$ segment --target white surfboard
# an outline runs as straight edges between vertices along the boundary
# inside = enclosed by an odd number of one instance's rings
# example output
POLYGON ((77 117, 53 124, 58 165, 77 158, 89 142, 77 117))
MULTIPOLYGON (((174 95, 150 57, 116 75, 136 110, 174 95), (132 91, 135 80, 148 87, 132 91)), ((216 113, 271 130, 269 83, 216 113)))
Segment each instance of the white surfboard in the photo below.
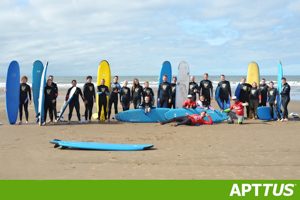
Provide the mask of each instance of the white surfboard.
POLYGON ((70 92, 68 100, 64 102, 64 103, 60 111, 59 116, 57 120, 58 121, 60 121, 61 120, 66 109, 73 97, 76 91, 76 87, 73 87, 70 92))
POLYGON ((183 61, 179 64, 178 68, 178 72, 176 90, 176 108, 181 108, 183 103, 186 99, 188 94, 189 84, 190 74, 189 70, 189 66, 187 62, 183 61))

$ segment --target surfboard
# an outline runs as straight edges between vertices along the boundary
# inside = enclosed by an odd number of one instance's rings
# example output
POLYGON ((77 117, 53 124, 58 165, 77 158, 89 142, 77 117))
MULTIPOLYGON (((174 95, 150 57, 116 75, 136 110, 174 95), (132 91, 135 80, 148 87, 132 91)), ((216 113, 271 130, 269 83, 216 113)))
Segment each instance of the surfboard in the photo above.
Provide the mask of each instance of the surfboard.
MULTIPOLYGON (((278 94, 276 100, 277 98, 277 108, 280 114, 281 112, 282 114, 281 109, 281 96, 280 94, 282 90, 282 87, 281 80, 283 76, 283 70, 282 63, 280 62, 277 67, 278 68, 277 79, 277 86, 278 94)), ((276 118, 278 118, 276 111, 275 114, 276 118)))
MULTIPOLYGON (((165 116, 166 120, 170 120, 177 117, 181 117, 194 114, 199 114, 204 111, 206 111, 211 117, 214 123, 218 123, 224 121, 228 119, 228 115, 225 113, 221 112, 218 110, 203 109, 199 108, 193 109, 180 108, 178 109, 170 109, 167 113, 166 111, 165 116)), ((206 120, 208 119, 206 118, 205 118, 206 120)))
POLYGON ((19 65, 17 61, 12 61, 9 66, 8 69, 6 79, 6 110, 8 122, 12 125, 16 123, 18 115, 19 104, 20 94, 20 69, 19 65))
POLYGON ((56 148, 59 147, 63 149, 67 148, 70 149, 93 150, 110 151, 133 151, 146 150, 150 149, 155 145, 149 144, 115 144, 105 143, 87 142, 67 141, 57 140, 59 139, 55 139, 49 142, 55 145, 54 147, 56 148))
MULTIPOLYGON (((108 88, 110 91, 111 83, 111 71, 110 66, 107 60, 102 60, 99 65, 98 67, 97 78, 97 85, 98 87, 101 83, 102 78, 103 79, 105 80, 105 84, 108 88)), ((99 98, 98 100, 98 95, 96 95, 97 113, 95 113, 93 114, 93 118, 96 119, 98 118, 98 114, 99 108, 98 104, 99 98)), ((100 118, 101 121, 104 121, 105 119, 104 112, 102 112, 100 118)), ((107 105, 109 101, 109 97, 107 97, 107 105)), ((96 89, 97 91, 97 88, 96 89)))
POLYGON ((38 60, 33 63, 32 76, 32 88, 33 98, 34 106, 36 114, 36 117, 38 114, 38 105, 39 95, 41 80, 42 75, 44 67, 42 62, 38 60))
POLYGON ((236 99, 240 99, 240 93, 242 88, 240 82, 237 86, 237 87, 235 91, 235 96, 238 98, 236 99))
MULTIPOLYGON (((168 82, 171 83, 172 77, 172 70, 171 63, 169 61, 165 61, 164 63, 163 61, 162 67, 160 73, 158 85, 158 89, 160 85, 163 81, 163 77, 165 74, 166 76, 167 74, 168 82)), ((160 107, 159 102, 158 100, 157 103, 157 107, 160 107)))
POLYGON ((223 103, 221 102, 220 95, 220 86, 217 86, 216 90, 215 91, 215 99, 220 109, 223 109, 223 103))
POLYGON ((263 106, 265 107, 258 107, 257 110, 258 119, 268 121, 272 119, 271 116, 271 111, 270 107, 269 107, 263 106))
POLYGON ((73 87, 70 92, 68 100, 64 102, 64 103, 60 111, 59 117, 58 117, 57 121, 60 121, 67 107, 73 98, 74 95, 76 91, 76 87, 73 87))
POLYGON ((258 86, 260 82, 260 73, 258 64, 255 62, 251 62, 248 66, 247 78, 246 82, 250 84, 251 85, 252 85, 254 81, 255 82, 256 82, 258 86))
POLYGON ((46 78, 48 65, 48 61, 44 69, 43 70, 42 77, 41 75, 40 88, 39 92, 38 109, 38 115, 39 125, 41 126, 44 122, 44 103, 45 97, 44 92, 46 84, 46 78))
POLYGON ((116 116, 116 118, 118 121, 136 123, 155 123, 163 121, 165 121, 165 113, 169 111, 171 109, 167 108, 152 108, 150 112, 146 114, 144 109, 138 109, 130 110, 118 113, 116 116))
POLYGON ((184 61, 183 61, 179 64, 178 69, 177 83, 176 90, 176 108, 181 108, 183 104, 187 97, 189 88, 189 80, 190 78, 189 67, 188 63, 184 61))

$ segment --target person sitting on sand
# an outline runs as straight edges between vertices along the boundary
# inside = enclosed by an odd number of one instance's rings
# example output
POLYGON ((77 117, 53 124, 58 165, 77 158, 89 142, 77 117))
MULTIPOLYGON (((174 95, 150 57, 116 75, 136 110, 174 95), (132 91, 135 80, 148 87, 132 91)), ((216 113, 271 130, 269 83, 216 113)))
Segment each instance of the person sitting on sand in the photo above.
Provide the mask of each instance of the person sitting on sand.
POLYGON ((229 124, 233 124, 234 123, 234 119, 236 119, 238 120, 238 124, 243 124, 244 120, 244 107, 248 105, 248 103, 242 103, 242 102, 238 100, 236 96, 233 96, 232 99, 234 102, 234 104, 229 108, 223 111, 226 112, 227 112, 229 117, 228 122, 229 124))
POLYGON ((194 108, 192 109, 196 108, 196 105, 197 107, 195 100, 194 102, 192 98, 194 97, 190 94, 186 97, 188 98, 185 102, 184 100, 183 107, 184 108, 190 109, 188 108, 194 108))
POLYGON ((197 107, 204 109, 211 109, 211 107, 208 100, 203 96, 205 95, 200 95, 200 97, 198 101, 196 103, 197 107))
POLYGON ((144 100, 139 106, 140 109, 144 109, 145 111, 145 113, 149 113, 151 110, 153 106, 153 104, 151 100, 151 97, 149 96, 145 96, 144 100))
POLYGON ((199 114, 194 114, 181 117, 176 117, 172 119, 162 122, 161 121, 161 125, 162 125, 173 122, 178 122, 173 126, 187 125, 191 126, 208 125, 212 125, 213 123, 213 121, 211 117, 204 111, 199 114), (207 120, 203 119, 206 117, 209 119, 207 120))

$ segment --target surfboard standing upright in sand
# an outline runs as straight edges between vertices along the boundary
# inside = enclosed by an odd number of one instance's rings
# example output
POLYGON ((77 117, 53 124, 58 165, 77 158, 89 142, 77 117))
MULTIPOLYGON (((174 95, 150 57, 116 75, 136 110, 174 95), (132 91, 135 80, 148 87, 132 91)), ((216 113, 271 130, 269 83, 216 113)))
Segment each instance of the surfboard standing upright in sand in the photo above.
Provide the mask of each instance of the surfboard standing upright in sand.
POLYGON ((176 90, 176 108, 181 108, 183 103, 186 99, 188 94, 189 84, 190 74, 189 70, 189 66, 187 62, 183 61, 179 64, 178 69, 177 83, 176 90))

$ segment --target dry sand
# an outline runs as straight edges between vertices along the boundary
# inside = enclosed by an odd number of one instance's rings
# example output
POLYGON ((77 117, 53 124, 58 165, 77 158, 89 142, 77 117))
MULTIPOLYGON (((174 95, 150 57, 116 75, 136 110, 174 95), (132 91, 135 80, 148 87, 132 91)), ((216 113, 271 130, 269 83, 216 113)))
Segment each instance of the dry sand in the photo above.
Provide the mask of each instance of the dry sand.
MULTIPOLYGON (((243 125, 229 125, 224 123, 211 126, 189 127, 174 127, 170 125, 150 124, 133 124, 112 122, 111 124, 63 124, 41 127, 32 123, 28 125, 17 125, 11 126, 7 124, 4 102, 0 105, 0 120, 3 124, 0 128, 0 179, 300 179, 300 121, 290 121, 286 123, 276 122, 265 122, 249 120, 243 125), (56 138, 64 140, 91 141, 114 143, 151 143, 155 145, 155 150, 132 152, 117 152, 66 150, 54 149, 49 141, 56 138)), ((290 111, 300 113, 300 102, 291 102, 290 111)), ((30 106, 31 122, 34 118, 33 105, 30 106)), ((83 113, 83 105, 80 112, 83 113)))

